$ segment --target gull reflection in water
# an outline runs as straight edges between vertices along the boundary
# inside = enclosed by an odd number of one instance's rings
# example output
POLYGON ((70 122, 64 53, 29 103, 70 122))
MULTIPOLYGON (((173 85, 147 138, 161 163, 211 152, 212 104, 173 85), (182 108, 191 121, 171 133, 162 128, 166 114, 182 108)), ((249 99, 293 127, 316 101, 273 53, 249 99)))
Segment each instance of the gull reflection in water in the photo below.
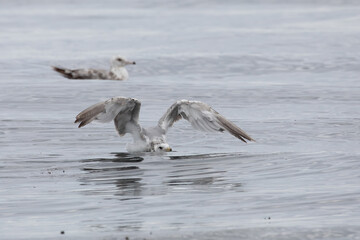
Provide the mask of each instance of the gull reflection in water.
POLYGON ((239 176, 233 169, 233 163, 242 158, 247 160, 247 156, 240 153, 222 153, 183 155, 176 153, 162 155, 149 153, 138 155, 126 153, 112 153, 110 157, 87 159, 82 160, 82 168, 84 172, 79 180, 84 187, 82 193, 87 195, 96 196, 109 201, 101 201, 101 211, 108 211, 111 216, 111 221, 115 223, 118 231, 134 230, 141 229, 146 221, 158 217, 162 218, 183 212, 184 216, 191 215, 195 208, 203 206, 195 204, 206 202, 210 204, 218 201, 220 194, 236 194, 243 191, 243 185, 235 176, 239 176), (189 203, 194 204, 193 208, 187 209, 189 203))
POLYGON ((238 161, 239 158, 244 157, 241 153, 214 153, 210 154, 180 155, 161 155, 148 153, 144 153, 140 155, 135 155, 127 153, 112 153, 113 156, 108 158, 98 158, 82 160, 85 173, 80 180, 84 185, 91 186, 86 190, 86 194, 104 195, 105 198, 115 198, 124 201, 124 200, 139 199, 145 196, 152 195, 165 195, 170 192, 175 188, 178 192, 180 188, 186 191, 198 191, 215 192, 219 193, 231 189, 235 191, 242 191, 242 184, 229 178, 227 164, 231 165, 231 161, 238 161))
POLYGON ((138 199, 141 194, 143 183, 141 183, 142 179, 143 171, 139 168, 138 163, 142 162, 145 158, 127 153, 110 153, 114 156, 110 158, 101 158, 85 159, 81 161, 84 163, 82 170, 86 173, 80 179, 83 185, 93 186, 87 189, 86 194, 104 195, 104 197, 109 197, 109 195, 116 196, 120 196, 119 200, 123 200, 138 199))

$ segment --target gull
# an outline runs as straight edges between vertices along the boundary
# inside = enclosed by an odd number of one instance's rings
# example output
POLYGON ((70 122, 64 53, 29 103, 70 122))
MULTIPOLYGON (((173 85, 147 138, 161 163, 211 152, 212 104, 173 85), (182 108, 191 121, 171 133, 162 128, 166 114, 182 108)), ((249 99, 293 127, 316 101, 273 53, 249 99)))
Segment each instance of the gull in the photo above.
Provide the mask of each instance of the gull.
POLYGON ((193 128, 200 130, 212 132, 227 132, 244 142, 249 141, 255 141, 247 133, 228 120, 216 111, 206 104, 199 101, 180 100, 171 105, 164 115, 161 117, 156 126, 147 128, 143 128, 138 122, 141 102, 135 98, 119 97, 114 97, 105 101, 93 105, 80 112, 76 117, 75 123, 80 123, 78 127, 80 128, 94 121, 105 123, 114 121, 115 127, 119 135, 122 136, 128 133, 132 135, 134 142, 126 145, 127 152, 168 152, 173 150, 166 141, 166 134, 168 130, 174 123, 182 118, 190 122, 193 128))
POLYGON ((117 80, 127 80, 129 76, 128 72, 124 66, 131 64, 137 64, 133 61, 129 61, 122 57, 116 56, 111 61, 111 65, 110 70, 94 69, 69 69, 58 67, 52 66, 53 70, 59 73, 64 77, 71 79, 96 79, 117 80))

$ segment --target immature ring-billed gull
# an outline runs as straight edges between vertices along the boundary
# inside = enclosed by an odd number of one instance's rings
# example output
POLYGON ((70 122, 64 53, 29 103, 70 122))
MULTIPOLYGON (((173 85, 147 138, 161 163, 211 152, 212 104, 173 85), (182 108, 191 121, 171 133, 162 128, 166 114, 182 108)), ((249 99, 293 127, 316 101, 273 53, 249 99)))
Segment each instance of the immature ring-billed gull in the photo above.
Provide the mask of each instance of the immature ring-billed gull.
POLYGON ((105 123, 114 120, 115 128, 121 137, 127 133, 132 134, 134 142, 125 146, 129 152, 153 152, 172 151, 166 140, 165 136, 168 130, 174 123, 182 118, 190 122, 195 129, 213 132, 222 132, 226 131, 246 143, 246 140, 254 141, 250 136, 234 124, 228 120, 206 104, 198 101, 181 100, 174 103, 160 119, 155 127, 145 128, 141 127, 138 122, 141 102, 134 98, 118 97, 114 97, 103 102, 100 102, 91 106, 79 113, 76 117, 75 123, 80 123, 78 127, 82 127, 93 121, 96 121, 105 123))
POLYGON ((124 66, 131 64, 137 64, 133 61, 129 61, 122 57, 116 56, 111 61, 111 65, 110 70, 92 69, 69 69, 58 67, 53 66, 53 70, 57 71, 59 73, 63 76, 70 79, 95 79, 118 80, 127 80, 129 76, 128 72, 124 66))

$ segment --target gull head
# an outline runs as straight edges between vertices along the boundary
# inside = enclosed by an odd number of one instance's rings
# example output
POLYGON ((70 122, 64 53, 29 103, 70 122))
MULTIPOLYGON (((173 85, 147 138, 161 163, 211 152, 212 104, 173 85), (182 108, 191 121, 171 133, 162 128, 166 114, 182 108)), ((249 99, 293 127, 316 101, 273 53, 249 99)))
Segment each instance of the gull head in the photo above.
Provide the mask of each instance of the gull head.
POLYGON ((170 144, 164 143, 155 143, 154 146, 154 151, 157 152, 171 152, 172 150, 170 146, 168 145, 170 144))
POLYGON ((137 63, 134 61, 130 61, 125 58, 120 56, 115 56, 117 57, 114 57, 111 61, 112 66, 115 67, 123 67, 127 65, 134 65, 137 63))

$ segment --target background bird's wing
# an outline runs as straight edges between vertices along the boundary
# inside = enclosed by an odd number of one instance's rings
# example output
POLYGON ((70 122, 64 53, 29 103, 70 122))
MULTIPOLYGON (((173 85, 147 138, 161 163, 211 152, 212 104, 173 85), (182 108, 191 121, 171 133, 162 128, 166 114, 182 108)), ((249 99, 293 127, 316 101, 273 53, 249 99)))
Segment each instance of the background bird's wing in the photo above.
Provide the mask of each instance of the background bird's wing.
POLYGON ((209 106, 204 103, 196 101, 180 100, 182 101, 178 101, 171 106, 158 122, 159 127, 163 129, 166 132, 174 123, 182 118, 190 122, 193 127, 200 130, 207 131, 216 132, 214 131, 220 132, 227 131, 234 136, 245 142, 247 141, 245 140, 254 141, 247 133, 228 120, 209 106))
POLYGON ((70 69, 58 67, 56 67, 54 65, 53 70, 59 73, 64 77, 71 79, 111 79, 111 76, 110 76, 108 71, 96 69, 70 69))
POLYGON ((88 124, 93 121, 96 121, 105 123, 114 120, 115 127, 118 132, 121 136, 128 133, 139 135, 141 130, 141 127, 138 122, 139 115, 141 104, 141 102, 136 99, 132 98, 118 97, 114 97, 103 102, 98 103, 91 106, 79 113, 76 117, 75 123, 80 123, 79 128, 84 126, 88 124))

